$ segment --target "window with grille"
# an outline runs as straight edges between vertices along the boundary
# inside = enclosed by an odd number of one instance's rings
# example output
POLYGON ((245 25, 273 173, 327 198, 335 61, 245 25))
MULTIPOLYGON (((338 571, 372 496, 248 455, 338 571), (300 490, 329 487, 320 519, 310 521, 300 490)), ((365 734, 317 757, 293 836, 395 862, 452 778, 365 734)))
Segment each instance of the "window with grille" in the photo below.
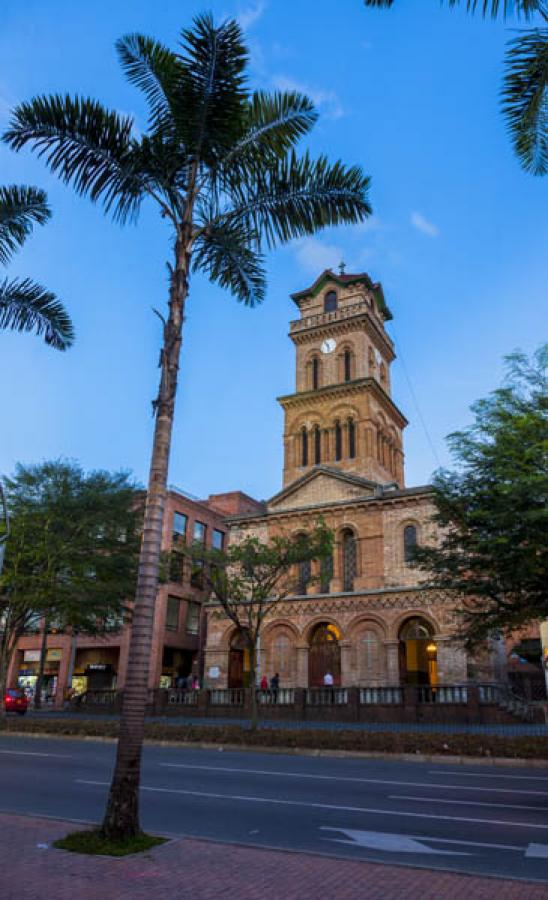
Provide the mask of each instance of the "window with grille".
POLYGON ((177 631, 179 627, 179 621, 180 601, 178 597, 168 596, 167 601, 167 606, 165 628, 168 630, 177 631))
POLYGON ((333 575, 333 556, 323 558, 321 561, 320 574, 320 589, 321 593, 330 593, 330 585, 333 575))
POLYGON ((348 530, 343 532, 343 591, 354 591, 354 582, 357 570, 357 548, 355 535, 352 531, 348 530))
POLYGON ((169 564, 169 581, 182 584, 184 576, 184 564, 185 558, 183 554, 174 550, 170 555, 169 564))
POLYGON ((312 386, 314 390, 318 390, 319 386, 319 381, 320 363, 318 358, 314 357, 312 361, 312 386))
POLYGON ((321 461, 321 432, 319 426, 315 426, 314 433, 314 443, 315 465, 319 464, 321 461))
POLYGON ((299 594, 306 594, 308 585, 311 579, 311 560, 306 560, 299 563, 299 575, 298 588, 299 594))
POLYGON ((403 541, 404 545, 404 559, 406 563, 410 563, 413 560, 417 543, 417 528, 413 525, 407 525, 404 529, 403 541))
POLYGON ((301 433, 301 464, 303 467, 308 465, 308 436, 307 432, 306 427, 303 427, 301 433))
POLYGON ((324 298, 324 312, 331 312, 336 311, 337 307, 337 295, 335 291, 329 291, 324 298))
POLYGON ((337 421, 335 425, 335 457, 336 461, 342 460, 342 429, 340 423, 337 421))

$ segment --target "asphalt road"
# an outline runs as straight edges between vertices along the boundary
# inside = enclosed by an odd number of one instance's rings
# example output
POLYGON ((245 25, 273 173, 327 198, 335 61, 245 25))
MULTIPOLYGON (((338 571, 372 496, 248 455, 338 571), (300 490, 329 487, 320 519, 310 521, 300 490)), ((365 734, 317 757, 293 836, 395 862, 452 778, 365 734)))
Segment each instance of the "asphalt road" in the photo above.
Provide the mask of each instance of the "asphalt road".
MULTIPOLYGON (((150 831, 369 860, 548 882, 548 769, 409 763, 397 761, 326 758, 147 746, 145 750, 141 798, 143 827, 150 831)), ((99 821, 102 815, 114 758, 114 744, 96 742, 1 736, 0 741, 0 810, 84 821, 99 821)))

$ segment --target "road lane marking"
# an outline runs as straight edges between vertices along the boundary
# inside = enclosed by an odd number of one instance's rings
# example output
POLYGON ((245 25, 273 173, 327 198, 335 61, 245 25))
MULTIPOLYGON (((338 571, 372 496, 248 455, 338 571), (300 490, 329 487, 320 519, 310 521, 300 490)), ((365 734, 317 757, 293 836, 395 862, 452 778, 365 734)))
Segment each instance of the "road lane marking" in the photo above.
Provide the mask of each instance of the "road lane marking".
MULTIPOLYGON (((426 799, 428 803, 437 803, 465 805, 470 805, 484 807, 489 807, 497 809, 514 809, 548 813, 548 807, 538 807, 514 804, 498 803, 493 803, 470 800, 461 800, 437 798, 430 797, 426 799)), ((424 803, 425 800, 424 796, 389 795, 389 799, 405 800, 416 801, 424 803)))
POLYGON ((69 755, 63 754, 40 752, 23 751, 15 750, 7 750, 1 749, 0 754, 11 755, 17 755, 35 757, 45 757, 60 758, 69 759, 74 757, 69 755))
POLYGON ((327 831, 332 831, 345 834, 350 840, 338 838, 325 838, 331 842, 334 842, 388 852, 407 853, 417 853, 435 855, 454 855, 467 856, 472 855, 466 852, 447 849, 434 849, 423 843, 422 840, 435 840, 428 838, 418 840, 406 835, 369 831, 364 831, 351 829, 321 826, 320 830, 327 831))
MULTIPOLYGON (((392 816, 400 816, 462 822, 468 822, 492 825, 499 825, 528 828, 548 831, 548 824, 544 825, 525 822, 521 822, 442 815, 414 812, 328 804, 241 795, 235 795, 148 786, 141 785, 139 790, 143 791, 226 800, 234 800, 244 802, 291 806, 363 813, 369 813, 392 816)), ((80 779, 75 779, 75 783, 84 784, 95 786, 108 787, 110 782, 80 779)))
POLYGON ((530 843, 527 849, 525 854, 526 858, 540 858, 548 860, 548 845, 538 844, 534 843, 530 843))
POLYGON ((502 779, 519 780, 548 781, 548 777, 540 776, 500 774, 455 771, 447 770, 429 770, 427 774, 440 775, 457 775, 461 777, 490 778, 502 779))
POLYGON ((427 782, 397 781, 393 780, 345 776, 334 776, 317 774, 262 770, 192 764, 166 763, 159 763, 160 767, 200 770, 219 772, 228 772, 232 773, 305 779, 374 784, 380 784, 419 787, 434 789, 441 788, 455 790, 465 790, 477 792, 498 792, 523 795, 527 794, 548 797, 548 791, 521 790, 508 788, 475 787, 462 785, 442 784, 427 782))

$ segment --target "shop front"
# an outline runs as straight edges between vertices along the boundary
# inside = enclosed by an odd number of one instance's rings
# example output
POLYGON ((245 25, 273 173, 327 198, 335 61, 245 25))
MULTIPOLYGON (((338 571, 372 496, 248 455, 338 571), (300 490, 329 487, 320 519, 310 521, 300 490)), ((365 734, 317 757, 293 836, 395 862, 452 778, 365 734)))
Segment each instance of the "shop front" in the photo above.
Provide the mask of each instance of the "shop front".
POLYGON ((79 649, 76 654, 74 672, 72 679, 72 690, 77 695, 90 691, 100 691, 115 690, 117 681, 119 651, 119 647, 99 648, 79 649))
MULTIPOLYGON (((34 698, 40 665, 40 657, 41 653, 39 649, 22 650, 17 675, 17 685, 23 689, 29 698, 34 698)), ((44 675, 42 685, 42 699, 46 701, 53 700, 56 693, 59 676, 59 669, 63 650, 55 648, 51 648, 46 651, 46 656, 44 668, 44 675)))
POLYGON ((180 683, 182 679, 187 679, 197 674, 196 657, 196 653, 189 650, 164 646, 162 660, 162 669, 160 680, 159 687, 165 689, 175 687, 180 683))

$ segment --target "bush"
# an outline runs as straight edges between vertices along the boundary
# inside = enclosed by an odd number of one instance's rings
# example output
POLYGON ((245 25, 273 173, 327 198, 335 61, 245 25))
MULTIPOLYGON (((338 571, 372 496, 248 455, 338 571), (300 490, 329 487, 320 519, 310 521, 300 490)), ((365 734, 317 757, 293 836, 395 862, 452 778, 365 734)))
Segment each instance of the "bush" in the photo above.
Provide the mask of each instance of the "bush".
POLYGON ((64 838, 59 839, 53 842, 54 847, 72 852, 96 855, 104 855, 119 857, 141 852, 148 850, 165 842, 166 838, 152 836, 141 832, 136 837, 124 842, 113 842, 108 840, 97 830, 88 831, 84 830, 71 833, 64 838))
MULTIPOLYGON (((255 732, 239 724, 221 725, 172 725, 150 721, 145 727, 145 740, 194 744, 201 743, 253 747, 261 747, 396 754, 454 755, 476 757, 493 757, 539 759, 548 759, 548 740, 541 736, 513 735, 427 733, 401 732, 369 732, 354 730, 271 728, 258 728, 255 732)), ((54 719, 8 720, 1 728, 6 732, 61 735, 79 737, 118 737, 118 721, 54 719)))

